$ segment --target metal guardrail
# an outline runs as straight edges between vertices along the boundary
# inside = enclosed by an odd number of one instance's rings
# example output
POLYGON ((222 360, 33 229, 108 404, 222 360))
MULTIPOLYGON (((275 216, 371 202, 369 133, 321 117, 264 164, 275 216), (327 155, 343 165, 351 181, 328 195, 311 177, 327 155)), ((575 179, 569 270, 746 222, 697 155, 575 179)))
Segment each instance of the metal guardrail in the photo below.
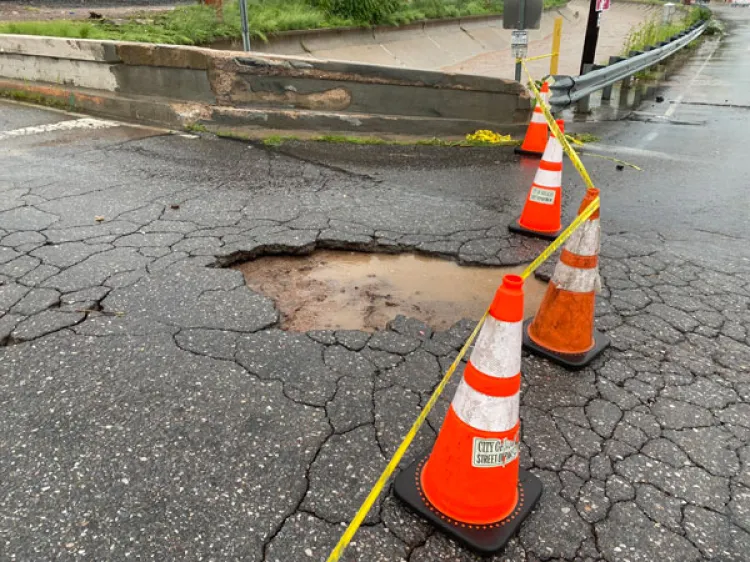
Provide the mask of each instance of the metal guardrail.
POLYGON ((596 69, 580 76, 554 76, 554 83, 550 87, 552 94, 550 100, 550 104, 554 110, 562 109, 589 96, 593 93, 646 69, 675 53, 700 36, 706 29, 708 22, 699 22, 657 46, 650 47, 644 52, 631 52, 631 56, 626 58, 620 57, 611 57, 611 64, 604 67, 595 67, 596 69))

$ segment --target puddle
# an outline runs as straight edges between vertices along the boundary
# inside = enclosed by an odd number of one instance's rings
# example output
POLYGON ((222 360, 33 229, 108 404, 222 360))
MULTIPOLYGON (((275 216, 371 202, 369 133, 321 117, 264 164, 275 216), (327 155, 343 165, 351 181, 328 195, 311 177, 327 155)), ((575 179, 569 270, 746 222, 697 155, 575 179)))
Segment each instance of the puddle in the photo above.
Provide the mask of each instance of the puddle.
MULTIPOLYGON (((504 274, 521 272, 525 267, 464 267, 442 259, 408 254, 374 254, 334 251, 320 251, 304 257, 266 257, 234 266, 243 273, 248 287, 274 299, 282 315, 282 327, 287 330, 300 331, 331 329, 354 329, 370 331, 384 328, 389 321, 400 314, 422 320, 436 330, 444 330, 462 318, 479 319, 491 300, 504 274)), ((526 283, 525 317, 533 316, 546 290, 546 284, 532 277, 526 283)))

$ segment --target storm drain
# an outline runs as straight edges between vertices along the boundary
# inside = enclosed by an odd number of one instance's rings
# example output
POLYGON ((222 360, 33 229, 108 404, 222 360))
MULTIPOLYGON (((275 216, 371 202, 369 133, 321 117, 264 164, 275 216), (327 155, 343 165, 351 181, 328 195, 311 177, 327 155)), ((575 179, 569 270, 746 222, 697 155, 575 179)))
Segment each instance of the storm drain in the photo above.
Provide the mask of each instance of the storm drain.
MULTIPOLYGON (((304 257, 279 256, 262 258, 233 266, 243 273, 247 284, 251 289, 274 299, 282 317, 282 328, 293 331, 352 329, 371 331, 385 328, 388 322, 399 314, 421 320, 436 330, 446 329, 462 318, 479 319, 491 300, 504 274, 522 272, 525 266, 507 267, 465 267, 442 259, 409 254, 371 254, 354 252, 320 251, 304 257)), ((529 317, 535 313, 546 289, 546 284, 532 277, 526 282, 525 316, 529 317)))

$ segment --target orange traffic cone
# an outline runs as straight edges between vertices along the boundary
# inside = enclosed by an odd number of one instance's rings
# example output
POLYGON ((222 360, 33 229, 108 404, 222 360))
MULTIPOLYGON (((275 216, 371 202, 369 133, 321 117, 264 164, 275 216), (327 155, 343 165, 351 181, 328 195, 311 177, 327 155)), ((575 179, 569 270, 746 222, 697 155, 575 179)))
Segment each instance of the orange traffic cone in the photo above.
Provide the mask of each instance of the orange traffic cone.
MULTIPOLYGON (((548 139, 548 126, 541 107, 538 102, 534 108, 527 132, 521 147, 516 147, 515 152, 518 154, 530 156, 542 156, 548 139)), ((549 87, 547 82, 544 82, 540 91, 542 98, 546 100, 549 94, 549 87)))
MULTIPOLYGON (((563 156, 563 148, 556 136, 552 135, 549 139, 533 183, 529 191, 525 205, 519 220, 509 226, 509 230, 521 234, 553 240, 559 235, 562 230, 561 219, 562 215, 561 208, 563 156)), ((564 120, 556 120, 560 130, 564 135, 564 120)))
POLYGON ((489 315, 477 338, 474 349, 430 455, 412 464, 396 478, 395 494, 412 508, 439 528, 483 554, 491 554, 501 549, 518 529, 541 495, 542 485, 537 477, 519 469, 519 410, 522 327, 523 317, 523 281, 519 276, 506 275, 494 298, 489 315))
MULTIPOLYGON (((598 256, 600 239, 599 209, 571 235, 565 245, 548 286, 545 296, 535 317, 524 324, 524 347, 535 353, 571 369, 579 369, 587 365, 610 344, 609 338, 594 328, 595 301, 600 285, 598 266, 598 256)), ((599 190, 589 188, 579 210, 579 214, 598 196, 599 190)))

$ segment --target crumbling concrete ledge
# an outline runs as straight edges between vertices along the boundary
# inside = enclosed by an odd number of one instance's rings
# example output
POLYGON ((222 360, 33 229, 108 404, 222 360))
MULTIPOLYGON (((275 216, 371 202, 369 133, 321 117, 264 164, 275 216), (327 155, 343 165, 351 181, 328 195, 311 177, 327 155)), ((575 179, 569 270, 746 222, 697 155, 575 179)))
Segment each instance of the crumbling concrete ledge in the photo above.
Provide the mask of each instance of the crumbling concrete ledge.
POLYGON ((0 34, 0 92, 1 96, 57 106, 108 117, 173 128, 201 125, 209 130, 231 129, 236 131, 299 130, 420 136, 461 135, 479 128, 489 128, 507 133, 520 132, 530 116, 530 98, 521 84, 504 79, 327 60, 314 60, 278 55, 222 51, 202 48, 0 34))

